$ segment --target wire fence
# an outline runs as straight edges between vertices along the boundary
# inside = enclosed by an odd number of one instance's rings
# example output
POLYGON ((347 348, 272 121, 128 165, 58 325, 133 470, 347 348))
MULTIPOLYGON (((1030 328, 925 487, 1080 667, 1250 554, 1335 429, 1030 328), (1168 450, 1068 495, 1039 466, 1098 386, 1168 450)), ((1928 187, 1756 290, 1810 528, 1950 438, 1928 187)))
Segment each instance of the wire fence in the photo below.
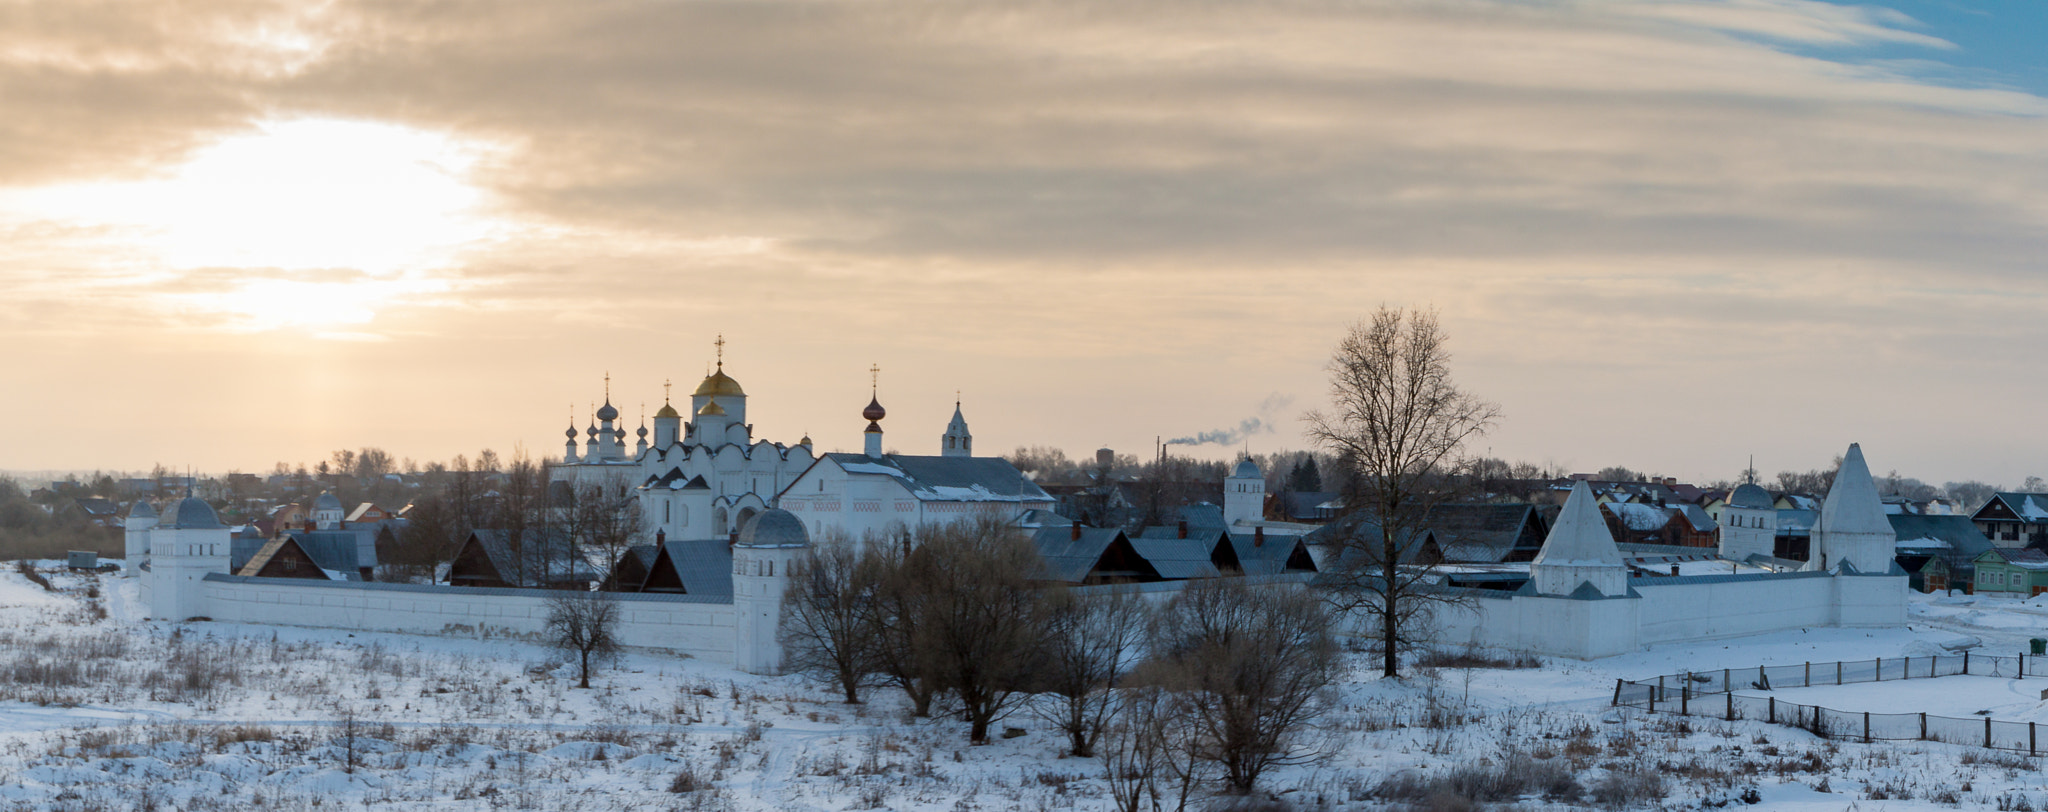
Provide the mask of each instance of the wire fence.
POLYGON ((1949 717, 1918 713, 1877 713, 1841 710, 1782 701, 1773 696, 1743 696, 1740 692, 1964 675, 2011 678, 2048 677, 2048 655, 2002 656, 1962 654, 1686 672, 1639 681, 1617 680, 1612 704, 1654 712, 1737 720, 1752 720, 1801 728, 1824 738, 1932 741, 2038 754, 2048 742, 2034 722, 1997 721, 1988 717, 1949 717))

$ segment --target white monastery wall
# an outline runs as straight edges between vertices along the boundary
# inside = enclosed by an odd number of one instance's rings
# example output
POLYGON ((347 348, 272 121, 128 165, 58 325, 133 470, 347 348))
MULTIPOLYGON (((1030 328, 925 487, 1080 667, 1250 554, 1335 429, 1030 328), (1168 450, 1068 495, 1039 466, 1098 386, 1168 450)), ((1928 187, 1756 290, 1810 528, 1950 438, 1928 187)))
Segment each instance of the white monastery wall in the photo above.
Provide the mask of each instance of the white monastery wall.
MULTIPOLYGON (((208 616, 217 621, 404 633, 527 636, 543 635, 551 592, 543 590, 323 582, 300 579, 257 578, 213 574, 201 584, 208 616)), ((685 596, 615 593, 623 611, 618 630, 624 645, 674 651, 721 664, 733 663, 735 607, 731 604, 694 601, 685 596)))
POLYGON ((1818 574, 1812 576, 1789 574, 1738 580, 1725 576, 1703 576, 1700 583, 1687 578, 1635 579, 1634 585, 1642 603, 1640 645, 1738 636, 1795 629, 1837 625, 1834 603, 1837 577, 1818 574))

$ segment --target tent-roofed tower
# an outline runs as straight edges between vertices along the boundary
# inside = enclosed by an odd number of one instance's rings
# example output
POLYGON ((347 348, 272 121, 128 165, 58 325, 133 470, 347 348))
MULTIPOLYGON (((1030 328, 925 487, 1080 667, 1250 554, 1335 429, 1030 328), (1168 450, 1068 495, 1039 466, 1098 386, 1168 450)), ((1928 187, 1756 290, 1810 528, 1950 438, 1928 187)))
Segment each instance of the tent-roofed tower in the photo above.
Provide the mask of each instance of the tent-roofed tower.
POLYGON ((940 455, 946 457, 972 457, 971 447, 972 437, 961 410, 960 401, 956 398, 956 408, 942 438, 940 455))
POLYGON ((1575 594, 1583 585, 1589 584, 1603 597, 1618 597, 1628 594, 1627 569, 1587 482, 1576 482, 1562 510, 1531 566, 1531 576, 1537 592, 1546 595, 1567 596, 1575 594))
POLYGON ((1811 551, 1806 570, 1834 571, 1847 563, 1855 572, 1870 575, 1885 575, 1893 569, 1897 536, 1884 512, 1881 500, 1859 445, 1852 443, 1845 454, 1813 526, 1811 551))

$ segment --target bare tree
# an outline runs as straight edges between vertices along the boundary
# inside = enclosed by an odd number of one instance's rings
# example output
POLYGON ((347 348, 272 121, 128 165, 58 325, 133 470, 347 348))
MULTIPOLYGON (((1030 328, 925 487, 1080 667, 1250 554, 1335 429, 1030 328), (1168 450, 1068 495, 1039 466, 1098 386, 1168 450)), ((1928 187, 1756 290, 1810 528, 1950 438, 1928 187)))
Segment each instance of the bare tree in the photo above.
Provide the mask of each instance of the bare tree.
POLYGON ((1188 726, 1199 740, 1199 755, 1221 767, 1230 790, 1248 794, 1262 774, 1273 767, 1315 762, 1327 752, 1308 734, 1329 704, 1328 689, 1337 676, 1340 659, 1325 602, 1302 586, 1287 584, 1247 584, 1241 579, 1215 579, 1192 583, 1161 611, 1151 633, 1153 658, 1134 679, 1168 689, 1178 709, 1170 723, 1188 726))
POLYGON ((1205 743, 1198 729, 1186 723, 1187 707, 1179 696, 1155 685, 1119 690, 1120 714, 1103 733, 1098 751, 1113 802, 1118 812, 1140 812, 1170 808, 1177 812, 1183 812, 1215 771, 1216 764, 1204 757, 1205 743))
POLYGON ((546 634, 555 647, 574 654, 579 658, 580 671, 579 688, 589 689, 592 662, 615 655, 621 648, 616 631, 620 613, 619 605, 612 593, 576 590, 562 591, 547 598, 549 611, 546 622, 546 634))
POLYGON ((1119 686, 1138 650, 1149 616, 1145 603, 1126 587, 1102 586, 1075 590, 1060 589, 1046 593, 1046 619, 1043 654, 1037 676, 1045 696, 1031 707, 1034 714, 1068 735, 1071 753, 1077 757, 1093 757, 1095 746, 1117 711, 1119 686))
POLYGON ((919 633, 931 596, 928 590, 903 574, 911 537, 907 535, 899 538, 869 538, 864 542, 861 564, 877 587, 866 618, 870 634, 875 643, 876 666, 883 681, 904 691, 915 717, 928 717, 939 688, 931 659, 921 647, 919 633))
POLYGON ((880 653, 872 618, 878 584, 878 568, 864 563, 853 542, 842 533, 831 533, 818 540, 789 570, 790 586, 785 593, 778 637, 784 651, 784 668, 838 685, 848 704, 859 704, 859 692, 881 668, 880 653))
POLYGON ((644 523, 641 503, 631 480, 624 476, 613 475, 575 489, 566 497, 570 503, 563 518, 570 535, 578 540, 584 557, 601 562, 600 580, 610 579, 612 569, 628 550, 641 541, 644 523))
POLYGON ((1347 468, 1345 506, 1358 516, 1349 524, 1358 531, 1333 539, 1334 565, 1324 569, 1339 609, 1365 613, 1377 626, 1384 676, 1397 676, 1400 651, 1426 634, 1429 616, 1451 596, 1435 589, 1427 563, 1416 560, 1430 511, 1459 497, 1461 479, 1455 475, 1466 443, 1490 430, 1500 415, 1497 407, 1461 391, 1450 379, 1449 354, 1435 312, 1380 308, 1369 320, 1355 324, 1337 347, 1327 368, 1331 376, 1332 410, 1311 412, 1305 418, 1310 439, 1334 452, 1347 468))
POLYGON ((1028 683, 1036 673, 1044 626, 1043 602, 1029 580, 1043 565, 1030 541, 1001 518, 986 517, 947 525, 919 528, 915 547, 905 556, 899 581, 922 593, 920 610, 911 629, 916 648, 924 660, 923 672, 959 700, 973 743, 986 743, 991 725, 1009 715, 1028 695, 1028 683))

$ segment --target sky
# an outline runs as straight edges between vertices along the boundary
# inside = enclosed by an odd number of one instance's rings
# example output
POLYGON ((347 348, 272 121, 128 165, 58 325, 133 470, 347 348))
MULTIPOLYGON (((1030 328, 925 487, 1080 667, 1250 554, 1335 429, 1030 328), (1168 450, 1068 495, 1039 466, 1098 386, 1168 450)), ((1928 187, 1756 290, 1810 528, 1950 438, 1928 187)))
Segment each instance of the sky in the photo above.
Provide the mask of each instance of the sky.
POLYGON ((1860 441, 1875 473, 2008 483, 2048 471, 2048 437, 2023 428, 2048 396, 2048 277, 2048 4, 1778 0, 1283 0, 1279 2, 263 2, 6 2, 0 20, 0 469, 267 469, 368 445, 423 462, 487 448, 552 456, 606 393, 633 424, 702 379, 723 336, 725 369, 745 386, 757 437, 858 450, 874 365, 890 448, 933 454, 957 396, 983 453, 1042 443, 1082 457, 1103 446, 1149 456, 1157 438, 1222 439, 1174 451, 1211 458, 1306 447, 1299 416, 1327 402, 1326 362, 1346 329, 1381 306, 1435 309, 1450 340, 1454 380, 1503 414, 1474 452, 1579 471, 1618 465, 1700 481, 1819 467, 1860 441))

